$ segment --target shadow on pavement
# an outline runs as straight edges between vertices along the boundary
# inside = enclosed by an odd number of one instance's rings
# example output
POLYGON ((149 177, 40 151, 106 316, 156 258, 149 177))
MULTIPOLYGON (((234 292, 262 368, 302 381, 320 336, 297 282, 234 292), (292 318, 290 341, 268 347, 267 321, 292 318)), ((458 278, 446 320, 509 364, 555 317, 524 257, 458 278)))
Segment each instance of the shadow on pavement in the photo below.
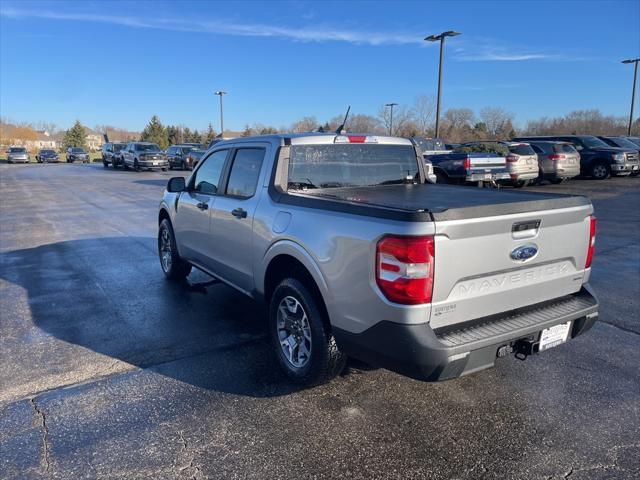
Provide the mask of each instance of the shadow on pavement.
MULTIPOLYGON (((0 254, 1 279, 25 289, 33 323, 49 335, 61 340, 140 367, 149 369, 199 387, 242 395, 259 397, 283 395, 296 390, 278 370, 268 339, 264 308, 224 284, 211 284, 211 278, 197 271, 191 274, 187 283, 172 283, 164 278, 155 251, 157 239, 148 237, 113 237, 68 241, 0 254)), ((65 368, 64 359, 70 354, 65 343, 54 342, 35 366, 47 375, 65 368)), ((19 358, 28 355, 30 346, 26 344, 26 350, 2 353, 19 358)), ((96 363, 106 361, 96 356, 96 363)))

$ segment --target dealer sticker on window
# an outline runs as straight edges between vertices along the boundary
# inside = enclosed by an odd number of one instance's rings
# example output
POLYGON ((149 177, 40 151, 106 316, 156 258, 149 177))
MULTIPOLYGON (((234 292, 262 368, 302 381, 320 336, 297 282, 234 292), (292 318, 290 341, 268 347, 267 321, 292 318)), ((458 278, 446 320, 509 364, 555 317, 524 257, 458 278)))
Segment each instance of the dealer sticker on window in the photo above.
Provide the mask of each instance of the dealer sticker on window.
POLYGON ((539 351, 541 352, 566 342, 569 333, 571 322, 557 325, 549 328, 542 331, 539 343, 539 351))

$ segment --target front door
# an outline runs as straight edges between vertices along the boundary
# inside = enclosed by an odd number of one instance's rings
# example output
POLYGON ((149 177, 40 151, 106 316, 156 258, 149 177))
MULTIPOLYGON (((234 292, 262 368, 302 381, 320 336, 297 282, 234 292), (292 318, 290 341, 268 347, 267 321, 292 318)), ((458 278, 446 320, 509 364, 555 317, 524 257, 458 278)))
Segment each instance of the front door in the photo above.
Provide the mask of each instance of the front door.
POLYGON ((185 192, 180 193, 174 227, 179 251, 182 256, 201 265, 206 268, 212 269, 211 257, 213 246, 210 226, 213 209, 217 198, 220 179, 227 155, 228 150, 222 150, 211 153, 201 164, 193 175, 185 192))

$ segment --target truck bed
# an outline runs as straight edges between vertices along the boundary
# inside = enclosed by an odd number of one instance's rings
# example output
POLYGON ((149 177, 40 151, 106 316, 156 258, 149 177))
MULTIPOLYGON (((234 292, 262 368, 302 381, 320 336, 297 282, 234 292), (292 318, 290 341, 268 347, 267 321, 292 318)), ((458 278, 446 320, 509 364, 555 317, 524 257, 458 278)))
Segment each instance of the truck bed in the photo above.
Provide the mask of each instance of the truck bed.
POLYGON ((536 192, 426 184, 396 185, 362 187, 332 188, 290 192, 281 195, 277 201, 312 208, 317 208, 376 217, 380 217, 406 221, 443 221, 503 215, 590 205, 589 199, 582 196, 536 192))

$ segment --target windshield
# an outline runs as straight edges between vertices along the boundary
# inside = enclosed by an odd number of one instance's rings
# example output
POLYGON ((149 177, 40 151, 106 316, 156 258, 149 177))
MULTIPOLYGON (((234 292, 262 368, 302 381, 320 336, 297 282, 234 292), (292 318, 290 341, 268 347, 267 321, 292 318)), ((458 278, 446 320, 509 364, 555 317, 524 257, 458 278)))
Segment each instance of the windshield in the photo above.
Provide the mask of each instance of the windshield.
POLYGON ((136 150, 139 151, 158 151, 160 150, 158 145, 154 144, 137 144, 136 146, 136 150))
POLYGON ((84 150, 81 148, 72 148, 71 151, 73 153, 84 153, 84 150))
POLYGON ((56 153, 52 150, 43 150, 42 149, 41 154, 53 154, 56 153))
POLYGON ((638 145, 635 144, 631 141, 625 138, 621 137, 606 137, 608 138, 619 147, 634 149, 638 149, 638 145))
POLYGON ((113 150, 114 151, 120 151, 126 146, 123 144, 115 144, 112 146, 113 150))
POLYGON ((26 148, 17 147, 13 147, 9 149, 10 153, 26 153, 26 148))
POLYGON ((328 145, 292 145, 290 153, 288 180, 288 187, 294 190, 320 188, 327 188, 409 183, 420 181, 419 169, 415 151, 412 145, 345 144, 332 144, 328 145))
POLYGON ((596 137, 588 136, 584 136, 586 137, 580 137, 580 139, 584 144, 586 146, 589 148, 611 148, 611 147, 601 140, 596 137))

